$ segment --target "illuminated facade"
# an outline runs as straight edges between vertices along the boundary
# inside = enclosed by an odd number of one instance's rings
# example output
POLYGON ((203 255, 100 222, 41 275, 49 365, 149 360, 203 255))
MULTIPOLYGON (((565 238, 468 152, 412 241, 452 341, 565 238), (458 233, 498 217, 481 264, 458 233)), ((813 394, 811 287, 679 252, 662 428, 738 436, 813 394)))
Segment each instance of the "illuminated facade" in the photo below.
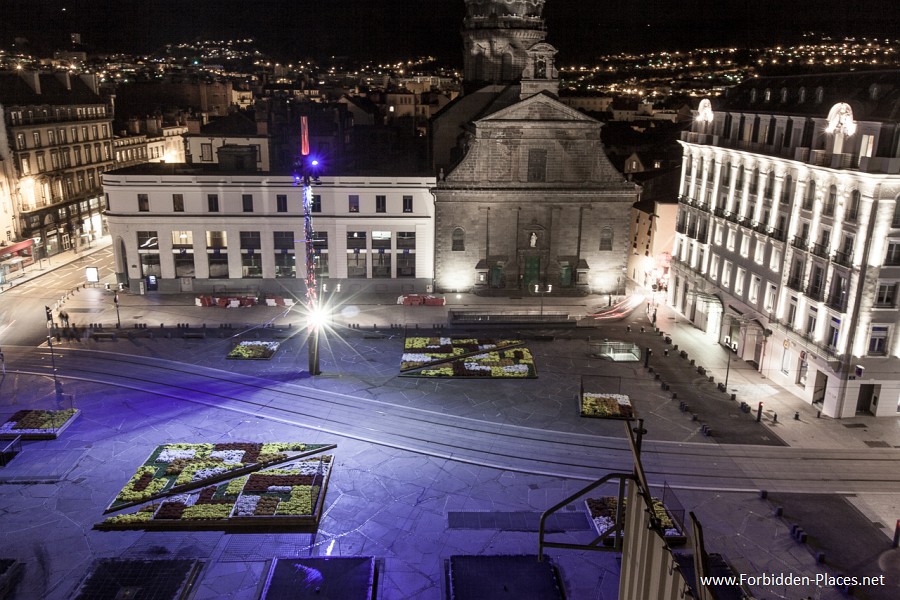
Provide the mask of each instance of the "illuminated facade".
MULTIPOLYGON (((107 216, 115 253, 117 277, 133 291, 194 292, 247 289, 302 295, 305 291, 303 186, 297 186, 292 175, 252 171, 252 160, 248 170, 223 170, 221 166, 146 164, 105 173, 103 182, 108 201, 107 216)), ((436 183, 433 177, 387 177, 324 176, 313 187, 312 215, 314 220, 317 279, 329 287, 341 284, 342 292, 369 291, 424 291, 432 284, 434 209, 430 188, 436 183)))
POLYGON ((24 241, 32 240, 35 256, 48 256, 83 245, 103 234, 101 174, 112 167, 112 112, 99 95, 96 76, 88 74, 74 76, 67 72, 47 73, 20 71, 0 75, 0 105, 6 130, 7 157, 14 162, 16 177, 10 188, 15 214, 13 238, 24 241))
POLYGON ((698 110, 691 131, 682 134, 683 165, 669 302, 707 334, 732 348, 738 356, 755 364, 764 376, 820 408, 825 415, 841 418, 863 413, 895 417, 900 409, 900 340, 897 311, 900 288, 900 151, 896 116, 900 107, 894 91, 900 87, 898 71, 752 79, 698 110))

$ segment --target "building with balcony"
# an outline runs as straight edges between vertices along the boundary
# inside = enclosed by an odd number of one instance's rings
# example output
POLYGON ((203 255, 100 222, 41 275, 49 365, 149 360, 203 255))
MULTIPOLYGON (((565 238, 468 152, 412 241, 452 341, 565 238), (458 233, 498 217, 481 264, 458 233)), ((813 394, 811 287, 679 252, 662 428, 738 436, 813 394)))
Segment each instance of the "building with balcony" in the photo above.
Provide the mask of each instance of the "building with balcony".
POLYGON ((711 337, 757 367, 762 375, 837 418, 863 413, 896 417, 900 408, 900 341, 897 306, 900 277, 900 121, 900 72, 864 72, 751 79, 719 98, 700 102, 691 130, 682 134, 683 160, 669 302, 711 337))
MULTIPOLYGON (((238 146, 225 146, 220 152, 217 165, 149 163, 105 173, 103 181, 107 199, 107 217, 113 241, 117 278, 135 292, 212 292, 248 290, 301 295, 305 293, 306 247, 302 188, 290 173, 256 172, 253 147, 244 147, 249 160, 235 161, 234 156, 243 150, 238 146)), ((323 175, 313 188, 312 209, 317 278, 332 290, 352 293, 357 291, 426 292, 433 279, 434 200, 429 190, 436 182, 432 176, 382 176, 364 177, 323 175)))
POLYGON ((35 256, 47 256, 78 247, 103 234, 100 174, 113 166, 112 143, 112 113, 106 102, 99 96, 96 76, 88 74, 73 76, 67 72, 47 73, 22 70, 15 73, 0 73, 0 109, 6 132, 5 144, 0 144, 0 160, 12 160, 15 174, 10 186, 14 214, 12 240, 30 242, 35 256))

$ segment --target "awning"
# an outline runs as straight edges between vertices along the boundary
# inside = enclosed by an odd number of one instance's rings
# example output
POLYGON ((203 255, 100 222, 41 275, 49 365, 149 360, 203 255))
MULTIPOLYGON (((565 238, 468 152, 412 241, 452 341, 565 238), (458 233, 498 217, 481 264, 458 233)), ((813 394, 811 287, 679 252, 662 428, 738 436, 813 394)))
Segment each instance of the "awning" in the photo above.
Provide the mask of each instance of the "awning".
POLYGON ((34 243, 34 239, 28 239, 23 241, 15 243, 5 246, 0 246, 0 256, 17 252, 27 249, 32 247, 34 243))

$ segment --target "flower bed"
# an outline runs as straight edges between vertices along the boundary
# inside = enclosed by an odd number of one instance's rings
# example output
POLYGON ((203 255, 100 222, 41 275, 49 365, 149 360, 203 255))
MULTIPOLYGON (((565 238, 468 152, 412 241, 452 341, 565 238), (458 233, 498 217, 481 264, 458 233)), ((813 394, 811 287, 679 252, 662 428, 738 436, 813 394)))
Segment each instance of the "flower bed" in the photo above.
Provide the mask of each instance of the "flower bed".
MULTIPOLYGON (((599 535, 603 535, 614 527, 617 499, 613 496, 606 496, 598 499, 590 498, 585 501, 588 510, 594 525, 599 535)), ((686 543, 686 538, 676 522, 671 516, 662 501, 657 498, 652 498, 653 505, 655 513, 664 531, 665 538, 670 545, 680 545, 686 543)), ((605 544, 612 545, 614 540, 612 536, 604 540, 605 544)), ((623 522, 625 512, 623 509, 623 522)))
POLYGON ((599 418, 628 419, 634 418, 633 408, 630 400, 627 395, 604 393, 599 393, 583 392, 581 395, 581 416, 599 418))
POLYGON ((230 351, 226 358, 236 360, 270 360, 279 347, 280 343, 271 341, 242 341, 230 351))
POLYGON ((77 418, 80 413, 77 409, 66 409, 64 410, 21 410, 12 415, 6 422, 0 424, 0 439, 11 439, 19 436, 23 439, 55 439, 77 418))
POLYGON ((172 443, 157 447, 112 502, 107 512, 120 509, 158 497, 162 494, 193 489, 221 480, 250 472, 297 457, 299 453, 314 453, 330 447, 325 445, 310 445, 297 442, 272 443, 229 442, 231 443, 207 444, 172 443))
POLYGON ((169 496, 164 501, 148 504, 135 511, 110 517, 94 527, 101 530, 120 529, 166 530, 171 529, 206 529, 261 528, 276 527, 280 530, 295 528, 306 530, 316 526, 321 515, 333 458, 330 454, 319 457, 293 460, 276 468, 265 470, 190 492, 169 496))
POLYGON ((406 338, 401 363, 401 372, 416 371, 408 375, 419 377, 521 378, 533 378, 537 376, 532 353, 517 340, 500 340, 468 338, 458 339, 442 337, 427 338, 423 337, 406 338))

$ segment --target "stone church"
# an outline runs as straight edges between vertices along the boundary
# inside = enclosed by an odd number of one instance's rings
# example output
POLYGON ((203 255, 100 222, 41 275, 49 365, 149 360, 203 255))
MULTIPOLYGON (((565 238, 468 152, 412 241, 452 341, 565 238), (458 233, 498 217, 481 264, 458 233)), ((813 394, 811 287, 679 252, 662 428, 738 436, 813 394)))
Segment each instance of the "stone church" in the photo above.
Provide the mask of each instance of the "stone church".
POLYGON ((435 190, 435 285, 439 291, 472 291, 483 294, 533 294, 536 286, 544 293, 552 285, 552 294, 612 293, 624 289, 625 265, 631 242, 628 238, 631 208, 637 197, 637 189, 608 162, 601 140, 602 124, 558 101, 558 72, 554 64, 556 49, 544 41, 543 0, 468 0, 463 32, 465 52, 465 86, 467 93, 446 107, 432 122, 433 158, 435 170, 440 172, 435 190))

